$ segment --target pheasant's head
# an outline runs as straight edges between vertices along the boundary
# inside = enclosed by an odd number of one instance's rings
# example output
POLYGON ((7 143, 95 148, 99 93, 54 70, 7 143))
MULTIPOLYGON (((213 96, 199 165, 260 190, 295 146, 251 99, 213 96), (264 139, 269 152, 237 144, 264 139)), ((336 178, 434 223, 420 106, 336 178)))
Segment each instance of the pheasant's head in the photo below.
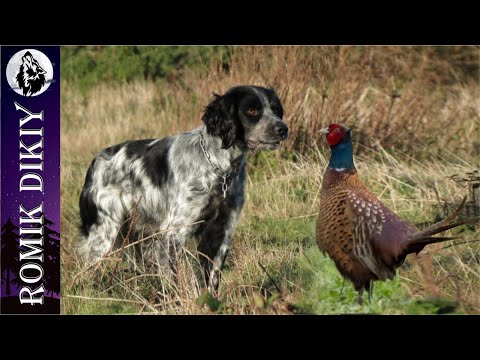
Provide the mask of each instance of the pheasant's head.
POLYGON ((342 142, 351 142, 351 129, 345 126, 333 123, 335 124, 330 124, 328 128, 324 128, 320 130, 320 132, 326 134, 327 141, 331 148, 342 142))
POLYGON ((331 149, 332 153, 328 167, 338 171, 354 171, 355 169, 353 161, 353 148, 351 134, 351 129, 345 126, 333 123, 327 128, 321 129, 320 132, 326 134, 326 137, 331 149))

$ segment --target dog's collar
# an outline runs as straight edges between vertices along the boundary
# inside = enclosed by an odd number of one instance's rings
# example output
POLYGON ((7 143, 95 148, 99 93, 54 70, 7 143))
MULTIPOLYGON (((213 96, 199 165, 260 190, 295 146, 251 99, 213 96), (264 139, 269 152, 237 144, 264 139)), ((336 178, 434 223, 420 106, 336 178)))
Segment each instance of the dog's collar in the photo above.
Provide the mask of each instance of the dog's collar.
POLYGON ((210 155, 207 150, 206 148, 206 144, 203 135, 203 130, 201 130, 200 133, 200 145, 205 157, 212 168, 214 173, 219 177, 222 179, 222 189, 224 198, 226 198, 226 194, 228 189, 228 185, 227 181, 232 178, 238 167, 238 164, 233 164, 233 169, 232 171, 227 173, 222 171, 222 170, 211 161, 210 155))

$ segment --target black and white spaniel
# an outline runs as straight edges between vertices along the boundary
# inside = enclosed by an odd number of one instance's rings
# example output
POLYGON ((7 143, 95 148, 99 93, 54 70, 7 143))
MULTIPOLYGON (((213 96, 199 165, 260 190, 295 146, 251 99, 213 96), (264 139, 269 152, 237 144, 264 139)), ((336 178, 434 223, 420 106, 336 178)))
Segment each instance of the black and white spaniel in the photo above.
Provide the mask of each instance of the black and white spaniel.
POLYGON ((176 257, 189 238, 197 239, 204 279, 209 290, 216 293, 220 280, 220 272, 229 249, 244 201, 244 188, 246 176, 246 155, 249 150, 276 149, 288 137, 288 126, 282 121, 283 110, 280 100, 272 89, 255 86, 238 86, 230 89, 223 95, 215 95, 206 107, 202 118, 204 125, 191 131, 165 138, 128 141, 102 150, 90 164, 80 198, 81 238, 78 248, 88 263, 105 257, 112 250, 122 245, 124 238, 130 228, 130 241, 147 240, 138 242, 136 256, 150 264, 156 264, 163 274, 174 274, 176 270, 176 257), (128 222, 134 211, 136 215, 133 226, 128 222))

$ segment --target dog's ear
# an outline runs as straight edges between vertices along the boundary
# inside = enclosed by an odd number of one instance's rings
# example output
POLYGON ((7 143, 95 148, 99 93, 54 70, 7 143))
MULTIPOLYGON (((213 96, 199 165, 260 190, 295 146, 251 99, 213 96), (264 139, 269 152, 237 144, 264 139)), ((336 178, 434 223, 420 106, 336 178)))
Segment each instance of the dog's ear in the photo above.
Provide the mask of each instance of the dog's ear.
POLYGON ((205 108, 202 120, 206 126, 208 134, 222 138, 222 149, 227 149, 233 146, 238 135, 237 133, 241 127, 239 121, 235 102, 233 97, 229 95, 224 95, 222 96, 214 93, 210 103, 205 108))

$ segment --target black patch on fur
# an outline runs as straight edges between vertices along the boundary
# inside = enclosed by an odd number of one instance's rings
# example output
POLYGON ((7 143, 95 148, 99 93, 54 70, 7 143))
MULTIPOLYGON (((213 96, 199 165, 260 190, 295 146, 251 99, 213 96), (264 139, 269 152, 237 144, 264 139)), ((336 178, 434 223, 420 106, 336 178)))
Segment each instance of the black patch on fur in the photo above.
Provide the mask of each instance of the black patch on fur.
POLYGON ((116 154, 127 142, 123 142, 125 143, 115 145, 104 149, 102 152, 110 156, 112 156, 116 154))
MULTIPOLYGON (((172 138, 168 137, 157 141, 154 145, 142 148, 144 141, 138 141, 139 144, 134 145, 131 150, 135 149, 141 151, 145 151, 145 155, 143 158, 143 162, 146 174, 155 185, 161 187, 166 184, 171 173, 168 158, 169 151, 173 142, 172 138)), ((127 151, 128 153, 128 148, 131 144, 127 145, 127 151)), ((153 141, 151 140, 146 143, 153 141)))
POLYGON ((96 160, 95 158, 89 167, 86 175, 85 182, 79 201, 80 214, 81 220, 80 230, 83 236, 87 237, 91 226, 97 223, 98 217, 98 210, 96 205, 91 195, 92 177, 96 160))
POLYGON ((281 104, 280 100, 276 94, 275 90, 271 87, 266 90, 264 90, 266 94, 268 100, 273 113, 279 117, 281 119, 282 119, 284 114, 284 110, 281 104))
MULTIPOLYGON (((145 139, 143 140, 139 140, 131 141, 126 143, 126 155, 129 159, 133 159, 137 158, 141 155, 148 152, 151 147, 147 146, 156 139, 145 139)), ((155 143, 152 147, 152 149, 156 145, 155 143)))
POLYGON ((243 127, 238 117, 238 107, 237 92, 231 92, 222 96, 217 94, 214 94, 209 104, 205 108, 202 120, 205 123, 208 133, 213 136, 217 136, 222 139, 222 149, 227 149, 233 146, 237 139, 243 140, 243 127))
MULTIPOLYGON (((224 232, 230 220, 230 216, 229 216, 234 209, 224 205, 222 206, 206 207, 207 211, 201 216, 202 219, 206 219, 206 222, 200 225, 194 235, 200 240, 197 246, 197 250, 206 256, 200 256, 200 263, 204 271, 205 285, 208 285, 210 274, 212 267, 212 263, 210 259, 214 259, 220 248, 223 243, 224 237, 224 232)), ((228 250, 222 260, 221 269, 228 252, 228 250)), ((218 288, 219 282, 216 284, 218 288)))
POLYGON ((135 188, 140 189, 143 187, 143 183, 141 178, 136 178, 133 180, 134 186, 135 188))

